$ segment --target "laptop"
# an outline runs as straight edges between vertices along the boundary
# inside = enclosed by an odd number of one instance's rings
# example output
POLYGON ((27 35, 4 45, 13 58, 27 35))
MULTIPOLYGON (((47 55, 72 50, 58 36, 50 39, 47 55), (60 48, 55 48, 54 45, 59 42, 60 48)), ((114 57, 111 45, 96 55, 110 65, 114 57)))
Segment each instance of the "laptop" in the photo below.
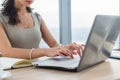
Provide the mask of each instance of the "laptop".
POLYGON ((103 62, 110 57, 112 50, 114 46, 116 40, 120 31, 120 18, 119 16, 107 15, 96 15, 95 19, 93 23, 92 27, 87 40, 86 45, 83 52, 83 55, 80 59, 80 56, 75 55, 73 59, 69 58, 70 57, 65 57, 61 56, 49 58, 44 60, 35 62, 34 64, 36 67, 52 69, 63 70, 74 71, 78 71, 76 72, 83 70, 99 63, 103 62))

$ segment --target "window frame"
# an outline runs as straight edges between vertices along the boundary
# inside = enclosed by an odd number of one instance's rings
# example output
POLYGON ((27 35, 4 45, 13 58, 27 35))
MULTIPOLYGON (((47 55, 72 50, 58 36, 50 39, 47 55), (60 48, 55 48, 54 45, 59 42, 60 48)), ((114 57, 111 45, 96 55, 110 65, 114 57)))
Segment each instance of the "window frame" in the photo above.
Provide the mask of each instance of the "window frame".
POLYGON ((60 23, 59 21, 60 25, 60 43, 62 44, 66 44, 71 43, 71 0, 59 0, 59 15, 60 19, 59 17, 60 21, 59 19, 60 23))

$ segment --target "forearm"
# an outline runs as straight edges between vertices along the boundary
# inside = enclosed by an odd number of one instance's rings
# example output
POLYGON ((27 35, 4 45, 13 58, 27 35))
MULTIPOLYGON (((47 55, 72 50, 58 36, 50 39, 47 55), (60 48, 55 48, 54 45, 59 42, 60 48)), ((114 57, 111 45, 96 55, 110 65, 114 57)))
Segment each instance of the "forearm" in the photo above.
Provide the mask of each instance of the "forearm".
MULTIPOLYGON (((26 59, 30 59, 30 53, 31 49, 27 49, 15 48, 10 48, 2 51, 2 56, 7 57, 20 58, 26 59)), ((45 52, 46 49, 44 48, 38 48, 40 49, 35 49, 33 50, 31 55, 32 59, 44 56, 46 55, 45 52)))

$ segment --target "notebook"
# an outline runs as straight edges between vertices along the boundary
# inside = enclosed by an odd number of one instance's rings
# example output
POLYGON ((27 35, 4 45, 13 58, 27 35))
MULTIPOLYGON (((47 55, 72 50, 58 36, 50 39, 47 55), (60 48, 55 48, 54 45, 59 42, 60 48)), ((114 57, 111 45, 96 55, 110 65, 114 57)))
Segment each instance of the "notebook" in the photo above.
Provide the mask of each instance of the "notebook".
POLYGON ((35 62, 34 64, 36 67, 52 69, 62 70, 75 71, 80 71, 90 67, 99 63, 103 62, 108 58, 110 57, 112 50, 114 46, 116 40, 120 31, 120 18, 119 16, 107 15, 96 15, 96 16, 93 23, 92 27, 87 40, 86 45, 83 52, 83 56, 81 58, 77 55, 72 59, 68 57, 58 56, 59 57, 54 57, 44 60, 35 62))
POLYGON ((3 67, 1 68, 5 70, 10 69, 21 68, 25 67, 32 66, 32 62, 30 60, 17 58, 4 57, 0 57, 0 66, 3 67))

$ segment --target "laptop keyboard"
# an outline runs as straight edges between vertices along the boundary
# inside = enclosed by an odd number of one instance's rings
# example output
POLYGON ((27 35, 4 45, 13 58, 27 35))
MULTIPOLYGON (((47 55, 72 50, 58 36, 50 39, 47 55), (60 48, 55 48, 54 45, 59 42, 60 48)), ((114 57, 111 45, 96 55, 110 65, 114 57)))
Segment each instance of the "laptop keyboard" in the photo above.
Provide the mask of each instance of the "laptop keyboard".
POLYGON ((39 66, 50 66, 53 67, 51 66, 56 67, 61 67, 71 69, 76 68, 78 65, 80 60, 80 56, 79 55, 75 55, 74 58, 67 57, 61 56, 55 57, 42 61, 38 61, 36 64, 39 66))

